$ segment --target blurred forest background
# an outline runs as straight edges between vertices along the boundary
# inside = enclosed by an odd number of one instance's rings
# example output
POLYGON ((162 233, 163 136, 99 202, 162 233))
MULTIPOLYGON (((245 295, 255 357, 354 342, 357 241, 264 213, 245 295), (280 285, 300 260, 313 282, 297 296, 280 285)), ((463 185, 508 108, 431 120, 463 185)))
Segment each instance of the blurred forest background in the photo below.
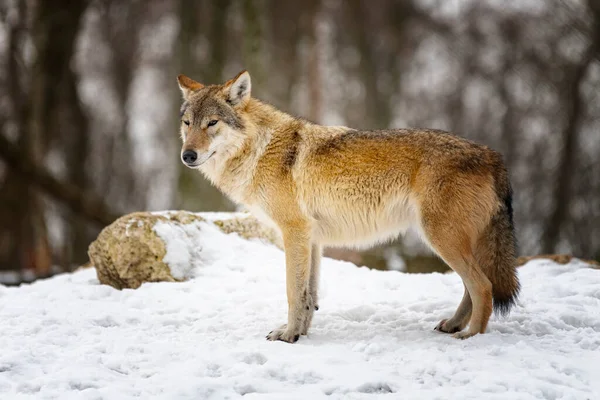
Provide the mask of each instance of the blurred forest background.
MULTIPOLYGON (((182 209, 193 210, 235 210, 234 206, 196 172, 184 168, 179 160, 178 115, 180 96, 175 77, 182 72, 204 83, 219 83, 248 68, 253 78, 253 95, 287 111, 324 124, 341 124, 359 128, 429 127, 444 129, 483 143, 503 153, 512 178, 520 254, 567 252, 587 259, 600 257, 600 0, 317 0, 295 1, 255 0, 51 0, 0 0, 0 268, 6 281, 28 280, 71 269, 87 261, 87 247, 101 229, 121 214, 137 210, 182 209)), ((340 251, 332 254, 374 267, 406 269, 407 262, 424 255, 426 264, 434 263, 415 239, 410 237, 364 254, 340 251)))

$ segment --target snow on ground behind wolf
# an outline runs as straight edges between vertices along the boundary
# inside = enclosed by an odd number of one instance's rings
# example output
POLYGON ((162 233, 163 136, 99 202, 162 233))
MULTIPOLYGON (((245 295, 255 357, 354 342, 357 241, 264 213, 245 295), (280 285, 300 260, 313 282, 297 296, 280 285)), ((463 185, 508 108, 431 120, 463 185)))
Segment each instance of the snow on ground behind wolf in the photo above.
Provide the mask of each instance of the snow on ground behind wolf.
POLYGON ((564 266, 547 261, 534 261, 519 270, 523 287, 519 304, 507 319, 492 318, 487 334, 461 341, 432 330, 440 318, 451 316, 462 295, 462 284, 456 274, 413 275, 357 268, 347 263, 325 259, 322 266, 320 311, 316 312, 310 334, 295 344, 265 341, 264 335, 286 320, 284 253, 274 247, 224 234, 210 225, 203 225, 203 250, 192 280, 187 282, 146 284, 139 289, 118 291, 98 283, 93 269, 64 275, 18 288, 0 288, 0 399, 124 399, 131 398, 184 399, 263 398, 276 399, 363 398, 564 399, 600 399, 600 271, 590 269, 576 261, 564 266))

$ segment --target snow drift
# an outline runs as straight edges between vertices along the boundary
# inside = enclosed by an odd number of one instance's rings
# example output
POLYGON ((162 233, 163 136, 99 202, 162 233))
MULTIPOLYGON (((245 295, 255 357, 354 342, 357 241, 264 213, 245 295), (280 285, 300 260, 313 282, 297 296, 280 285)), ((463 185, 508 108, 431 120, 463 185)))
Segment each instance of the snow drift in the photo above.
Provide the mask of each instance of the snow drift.
MULTIPOLYGON (((138 290, 119 290, 100 284, 92 268, 15 288, 0 287, 0 399, 216 399, 244 397, 262 399, 374 398, 553 399, 595 399, 600 395, 600 272, 577 260, 563 266, 546 260, 534 260, 518 270, 523 287, 520 301, 508 318, 492 317, 486 334, 462 341, 432 330, 440 319, 451 315, 462 295, 463 285, 456 274, 409 275, 393 271, 376 271, 329 259, 323 259, 320 306, 308 337, 303 337, 295 344, 265 341, 264 335, 286 320, 284 252, 258 240, 245 240, 235 234, 227 235, 210 222, 200 222, 202 228, 195 233, 203 244, 185 282, 144 283, 138 290)), ((167 256, 176 242, 185 231, 166 230, 167 256)))

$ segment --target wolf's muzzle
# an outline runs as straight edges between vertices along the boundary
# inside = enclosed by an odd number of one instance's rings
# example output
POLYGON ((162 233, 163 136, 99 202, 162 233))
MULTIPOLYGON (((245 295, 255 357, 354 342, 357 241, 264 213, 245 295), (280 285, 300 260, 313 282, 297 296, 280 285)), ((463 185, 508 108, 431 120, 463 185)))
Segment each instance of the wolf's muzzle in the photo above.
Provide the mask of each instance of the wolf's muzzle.
POLYGON ((193 165, 196 161, 198 157, 196 152, 191 150, 186 150, 182 155, 182 159, 185 164, 189 165, 193 165))

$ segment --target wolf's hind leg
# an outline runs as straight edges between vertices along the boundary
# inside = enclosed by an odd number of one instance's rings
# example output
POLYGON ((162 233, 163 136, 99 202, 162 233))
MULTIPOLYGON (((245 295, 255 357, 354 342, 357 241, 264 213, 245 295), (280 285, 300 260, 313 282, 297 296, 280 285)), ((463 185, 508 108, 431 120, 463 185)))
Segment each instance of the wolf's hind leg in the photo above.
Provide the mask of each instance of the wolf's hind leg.
POLYGON ((454 333, 454 338, 464 339, 475 335, 479 333, 485 333, 486 327, 492 312, 492 287, 491 283, 476 263, 474 257, 466 251, 459 256, 452 256, 454 252, 443 247, 438 253, 462 279, 471 299, 472 307, 468 330, 454 333))
MULTIPOLYGON (((471 312, 468 330, 456 332, 453 337, 463 339, 485 332, 492 311, 492 285, 477 263, 472 252, 472 241, 468 233, 457 229, 443 220, 432 218, 428 218, 428 214, 424 213, 422 226, 429 242, 435 251, 462 279, 472 303, 471 312)), ((460 306, 458 310, 461 315, 466 308, 460 306)))
POLYGON ((472 302, 468 290, 465 285, 464 290, 464 294, 462 299, 454 315, 449 319, 443 319, 434 329, 441 332, 448 333, 454 333, 458 332, 462 330, 466 327, 471 316, 472 308, 472 302))

